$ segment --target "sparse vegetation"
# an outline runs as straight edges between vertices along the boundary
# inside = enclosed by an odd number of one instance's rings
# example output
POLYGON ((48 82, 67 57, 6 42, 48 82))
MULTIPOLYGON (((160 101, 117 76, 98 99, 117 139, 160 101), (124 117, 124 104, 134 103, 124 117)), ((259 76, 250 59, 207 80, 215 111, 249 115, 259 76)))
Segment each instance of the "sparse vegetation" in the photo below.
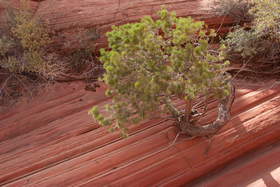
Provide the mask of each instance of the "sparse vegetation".
POLYGON ((108 126, 110 130, 120 129, 123 135, 127 135, 127 125, 137 123, 141 120, 154 116, 158 113, 169 113, 176 122, 181 132, 193 136, 204 136, 216 133, 230 118, 229 114, 234 95, 234 90, 230 80, 230 76, 224 70, 230 63, 224 59, 224 46, 214 49, 209 46, 209 40, 217 34, 212 30, 208 30, 203 22, 195 21, 191 18, 177 18, 174 12, 170 13, 165 8, 157 13, 161 19, 155 20, 148 16, 143 18, 140 22, 136 23, 127 24, 120 26, 114 26, 112 31, 107 33, 110 50, 101 49, 101 60, 104 64, 105 72, 103 79, 109 87, 106 94, 112 97, 112 104, 106 106, 108 112, 105 116, 99 112, 98 107, 94 106, 89 113, 103 126, 108 126), (203 126, 194 126, 194 101, 203 95, 206 100, 210 97, 214 97, 220 99, 219 112, 217 120, 211 124, 203 126), (178 109, 171 100, 177 98, 184 100, 185 104, 183 110, 178 109))
POLYGON ((280 72, 279 66, 280 58, 280 25, 279 27, 280 19, 280 0, 251 0, 250 3, 250 8, 248 12, 252 18, 251 23, 246 27, 239 26, 235 27, 233 31, 228 34, 226 38, 223 42, 228 48, 227 54, 229 58, 233 61, 243 61, 248 63, 248 67, 256 70, 260 73, 265 73, 272 74, 280 72))
POLYGON ((1 74, 0 89, 0 100, 2 104, 25 93, 33 94, 32 90, 42 83, 57 81, 78 79, 96 79, 97 68, 95 55, 94 52, 94 40, 97 39, 98 35, 96 31, 88 30, 81 30, 75 35, 76 39, 71 42, 77 44, 78 44, 74 50, 65 50, 71 43, 67 43, 59 49, 53 47, 56 38, 63 37, 48 28, 45 23, 38 18, 34 17, 30 8, 27 0, 22 0, 19 9, 15 9, 8 6, 10 4, 7 4, 6 13, 7 20, 0 30, 0 70, 1 74), (72 76, 73 73, 80 75, 78 76, 72 76), (94 37, 88 33, 93 33, 94 37), (67 52, 61 52, 64 50, 67 52))
MULTIPOLYGON (((63 41, 63 46, 59 47, 63 50, 63 49, 67 49, 62 52, 62 55, 66 57, 66 60, 70 66, 70 69, 76 73, 82 73, 89 70, 90 69, 92 70, 96 64, 97 59, 96 58, 94 51, 96 50, 95 47, 95 40, 99 38, 99 34, 96 29, 92 28, 88 29, 84 29, 77 26, 75 27, 78 27, 74 30, 75 34, 71 37, 71 40, 63 41)), ((60 37, 62 36, 57 36, 60 37)))
POLYGON ((12 73, 32 72, 36 73, 40 73, 44 71, 46 62, 45 63, 44 55, 46 46, 51 42, 49 35, 46 28, 36 19, 32 18, 32 15, 28 9, 24 7, 17 11, 13 10, 8 11, 9 22, 7 27, 1 29, 0 48, 1 60, 1 67, 7 69, 12 73))
POLYGON ((213 9, 216 14, 220 16, 228 16, 234 18, 237 24, 241 24, 249 22, 252 20, 252 16, 249 13, 249 9, 250 9, 252 5, 250 2, 250 0, 215 0, 213 9))

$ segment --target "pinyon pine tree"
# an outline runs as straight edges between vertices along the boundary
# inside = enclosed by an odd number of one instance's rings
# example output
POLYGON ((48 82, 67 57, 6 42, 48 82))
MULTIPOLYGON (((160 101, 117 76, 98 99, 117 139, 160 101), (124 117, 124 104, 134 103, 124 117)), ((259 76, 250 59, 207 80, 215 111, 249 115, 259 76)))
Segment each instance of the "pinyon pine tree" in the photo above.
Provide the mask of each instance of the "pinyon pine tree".
POLYGON ((97 122, 104 126, 109 126, 110 131, 120 129, 123 135, 127 135, 127 125, 138 123, 142 120, 151 117, 156 113, 164 113, 171 114, 182 133, 192 136, 203 136, 213 134, 225 124, 230 118, 229 114, 231 105, 233 101, 234 89, 231 83, 230 76, 223 70, 230 63, 224 59, 223 45, 218 49, 210 48, 209 43, 210 39, 216 35, 213 30, 207 30, 203 22, 195 21, 191 18, 177 18, 174 12, 170 13, 165 8, 158 12, 159 19, 155 20, 148 16, 144 17, 140 22, 127 24, 120 26, 113 26, 113 30, 107 34, 110 50, 102 49, 100 58, 104 65, 106 72, 103 78, 104 82, 108 85, 107 95, 112 97, 112 103, 106 106, 107 113, 102 114, 96 105, 89 112, 97 122), (202 96, 213 97, 220 99, 218 119, 209 125, 201 126, 195 125, 192 120, 194 112, 192 109, 194 105, 194 100, 202 96), (172 101, 175 97, 185 102, 185 106, 183 110, 179 110, 172 101))

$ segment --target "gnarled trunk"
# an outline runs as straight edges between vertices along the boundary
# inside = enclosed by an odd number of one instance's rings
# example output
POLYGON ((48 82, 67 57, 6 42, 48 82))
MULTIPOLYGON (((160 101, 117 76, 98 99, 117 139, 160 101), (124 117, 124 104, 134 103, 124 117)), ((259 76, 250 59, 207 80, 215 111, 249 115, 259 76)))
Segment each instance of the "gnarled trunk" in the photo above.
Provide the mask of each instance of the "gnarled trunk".
POLYGON ((193 124, 192 124, 190 120, 184 116, 180 117, 177 118, 177 124, 180 130, 181 130, 181 134, 184 134, 195 137, 200 136, 206 136, 214 134, 226 124, 230 119, 231 115, 230 116, 231 107, 234 101, 235 95, 235 88, 231 81, 229 82, 230 86, 230 94, 224 98, 219 100, 218 113, 218 115, 215 121, 209 124, 202 126, 197 126, 193 124))

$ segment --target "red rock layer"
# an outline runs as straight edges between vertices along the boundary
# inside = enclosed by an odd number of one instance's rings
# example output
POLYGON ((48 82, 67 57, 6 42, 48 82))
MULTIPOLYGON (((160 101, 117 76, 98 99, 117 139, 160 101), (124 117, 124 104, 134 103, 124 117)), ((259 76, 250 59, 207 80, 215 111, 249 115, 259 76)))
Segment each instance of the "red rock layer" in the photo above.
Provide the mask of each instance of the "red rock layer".
POLYGON ((195 186, 199 187, 200 186, 214 187, 222 185, 227 187, 242 186, 255 186, 280 187, 280 158, 279 160, 280 152, 280 141, 274 144, 253 152, 234 161, 212 175, 211 174, 205 177, 202 177, 198 180, 189 185, 195 186))
MULTIPOLYGON (((253 88, 247 89, 239 87, 232 111, 233 117, 229 123, 217 134, 209 139, 204 138, 188 139, 180 137, 176 143, 171 146, 177 131, 170 120, 157 118, 144 122, 140 125, 131 126, 130 135, 127 139, 120 138, 118 133, 108 133, 106 129, 98 127, 87 114, 88 109, 93 105, 98 105, 102 106, 111 100, 104 96, 104 85, 95 93, 83 91, 81 85, 73 84, 69 86, 57 86, 52 93, 44 94, 27 104, 20 104, 13 109, 0 115, 0 184, 8 186, 101 186, 105 185, 120 186, 146 186, 157 185, 178 186, 189 182, 223 165, 247 152, 275 141, 279 140, 280 128, 279 124, 280 100, 280 85, 258 89, 253 88)), ((211 104, 209 115, 202 120, 211 122, 215 117, 215 111, 214 104, 211 104)), ((177 105, 181 105, 182 101, 176 101, 177 105)))
MULTIPOLYGON (((161 8, 159 7, 164 6, 170 10, 176 11, 178 16, 191 16, 200 20, 205 20, 210 27, 218 29, 220 33, 226 32, 233 23, 232 19, 215 16, 211 8, 214 0, 133 0, 135 1, 127 0, 80 0, 62 0, 58 1, 52 0, 45 0, 41 1, 31 1, 35 16, 40 18, 46 22, 52 29, 62 31, 65 35, 68 41, 76 32, 75 28, 96 28, 100 34, 100 39, 96 41, 98 47, 106 47, 106 41, 105 33, 110 30, 112 25, 118 25, 130 22, 138 21, 140 18, 146 15, 150 15, 156 18, 156 12, 161 8), (219 26, 223 23, 222 27, 219 26)), ((0 16, 2 13, 2 19, 0 18, 3 22, 3 8, 0 3, 0 16)), ((18 0, 13 0, 12 6, 18 6, 18 0)))
POLYGON ((58 1, 46 0, 41 3, 36 15, 48 21, 51 27, 57 30, 63 30, 71 33, 71 28, 84 27, 95 27, 101 34, 101 38, 96 42, 103 46, 107 42, 104 33, 110 30, 112 25, 119 25, 124 23, 138 21, 142 16, 149 15, 155 17, 156 12, 160 9, 161 6, 164 6, 170 10, 176 11, 178 16, 191 16, 197 19, 201 19, 206 20, 207 23, 213 27, 218 28, 223 21, 224 27, 220 28, 220 32, 224 32, 228 24, 232 24, 234 20, 214 17, 213 19, 213 13, 211 10, 213 0, 133 0, 135 1, 127 0, 90 0, 92 1, 82 0, 78 1, 74 0, 64 0, 58 1))

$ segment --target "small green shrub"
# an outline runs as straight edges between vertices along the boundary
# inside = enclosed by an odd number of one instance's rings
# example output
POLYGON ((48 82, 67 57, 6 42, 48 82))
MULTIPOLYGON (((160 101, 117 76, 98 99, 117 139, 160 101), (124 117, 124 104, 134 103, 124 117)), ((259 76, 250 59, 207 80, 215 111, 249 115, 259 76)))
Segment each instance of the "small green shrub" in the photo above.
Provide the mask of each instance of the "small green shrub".
POLYGON ((103 79, 108 86, 107 95, 113 97, 112 104, 105 106, 108 112, 108 116, 102 115, 96 106, 89 112, 93 117, 97 121, 102 125, 109 126, 111 130, 120 129, 125 136, 128 123, 136 123, 143 119, 149 118, 157 113, 169 112, 175 118, 180 120, 183 115, 185 120, 190 118, 193 101, 202 95, 206 95, 213 96, 217 98, 223 98, 231 94, 231 90, 228 82, 230 78, 223 70, 230 62, 224 62, 223 46, 219 49, 210 49, 209 42, 210 38, 216 35, 213 30, 207 30, 203 22, 195 21, 191 18, 177 18, 174 12, 170 13, 165 9, 158 12, 160 19, 154 20, 148 16, 143 18, 140 22, 127 24, 120 26, 113 26, 113 30, 107 34, 110 50, 102 49, 100 59, 104 64, 105 72, 103 79), (186 104, 184 115, 172 104, 171 97, 174 97, 185 100, 186 104))
POLYGON ((10 95, 20 95, 23 93, 31 93, 32 87, 36 87, 41 83, 56 81, 83 80, 91 80, 99 75, 97 71, 93 71, 97 66, 94 50, 95 44, 93 41, 97 39, 98 35, 96 31, 92 29, 87 30, 78 28, 78 32, 75 31, 74 38, 70 43, 60 42, 65 44, 56 49, 55 45, 56 41, 60 41, 61 38, 63 38, 63 34, 49 29, 43 21, 36 17, 34 17, 30 8, 29 7, 29 0, 21 0, 19 9, 9 7, 8 1, 6 1, 6 22, 0 29, 0 102, 10 95), (71 46, 71 50, 66 49, 71 46), (60 52, 64 50, 68 52, 60 52), (18 85, 16 89, 14 85, 18 85), (13 93, 18 92, 18 94, 13 93))
POLYGON ((3 34, 0 39, 0 65, 2 68, 6 68, 11 72, 17 73, 28 72, 41 73, 46 70, 47 66, 46 65, 47 63, 44 58, 46 54, 46 47, 51 43, 51 39, 48 33, 48 29, 37 19, 34 19, 27 6, 27 1, 22 1, 20 10, 13 10, 9 7, 8 14, 9 20, 8 24, 9 24, 6 28, 2 28, 2 32, 3 34))
POLYGON ((54 64, 53 54, 47 54, 48 48, 52 41, 49 32, 49 31, 39 19, 34 18, 29 8, 27 0, 22 0, 19 9, 10 8, 7 3, 6 14, 7 21, 0 29, 0 100, 0 104, 7 104, 22 95, 32 95, 35 89, 34 88, 39 86, 41 82, 53 80, 54 78, 61 69, 60 65, 54 64))
POLYGON ((249 11, 249 12, 253 18, 252 22, 250 25, 250 29, 241 27, 236 27, 233 32, 229 33, 226 38, 223 42, 228 48, 228 54, 230 58, 236 57, 246 59, 250 59, 250 61, 273 64, 279 64, 280 58, 280 0, 251 0, 252 6, 249 11))

